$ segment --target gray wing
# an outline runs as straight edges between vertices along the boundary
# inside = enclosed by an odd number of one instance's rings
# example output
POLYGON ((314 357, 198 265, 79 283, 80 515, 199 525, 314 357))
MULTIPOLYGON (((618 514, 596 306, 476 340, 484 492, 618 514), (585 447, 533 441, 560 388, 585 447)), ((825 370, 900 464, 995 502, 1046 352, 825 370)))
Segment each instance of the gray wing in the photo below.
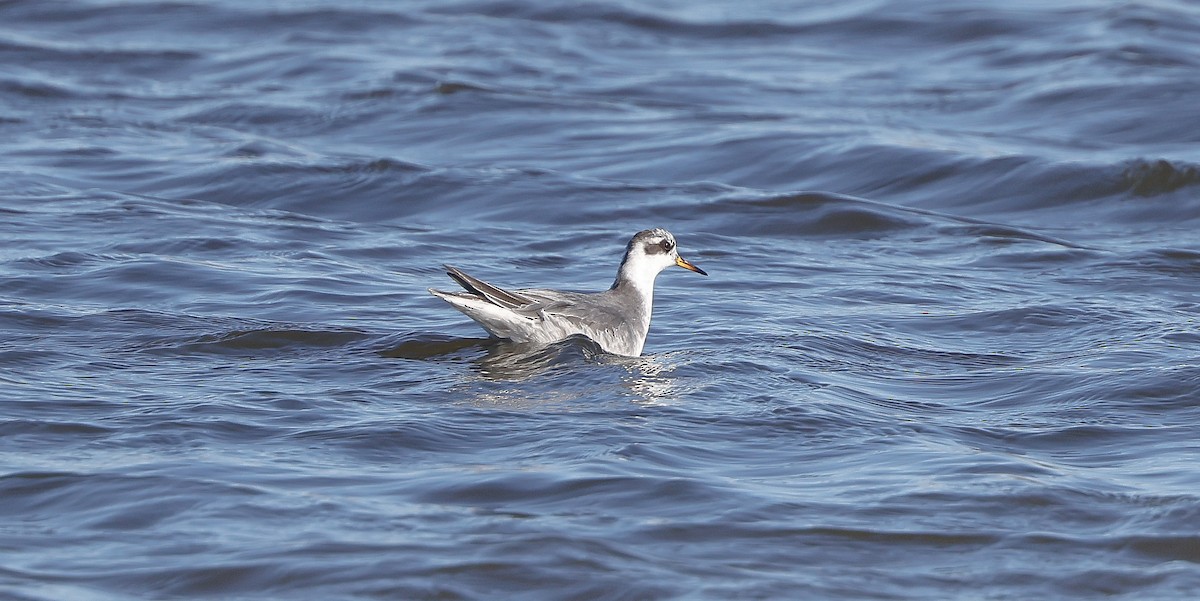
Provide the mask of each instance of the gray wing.
POLYGON ((593 322, 593 317, 597 321, 604 321, 613 316, 604 304, 595 302, 600 295, 539 289, 506 290, 474 277, 452 266, 444 265, 447 274, 468 292, 482 298, 495 305, 532 318, 552 315, 573 321, 593 322))
POLYGON ((536 304, 526 307, 523 312, 535 313, 543 319, 556 318, 572 324, 582 331, 593 330, 597 331, 608 330, 615 330, 627 322, 627 316, 622 314, 610 301, 604 293, 579 293, 534 289, 519 291, 522 295, 533 300, 536 304))
POLYGON ((524 289, 516 291, 508 291, 471 276, 452 266, 444 265, 447 274, 468 292, 498 306, 530 319, 557 319, 570 323, 581 331, 616 330, 628 320, 612 303, 612 299, 603 293, 582 293, 537 289, 524 289))

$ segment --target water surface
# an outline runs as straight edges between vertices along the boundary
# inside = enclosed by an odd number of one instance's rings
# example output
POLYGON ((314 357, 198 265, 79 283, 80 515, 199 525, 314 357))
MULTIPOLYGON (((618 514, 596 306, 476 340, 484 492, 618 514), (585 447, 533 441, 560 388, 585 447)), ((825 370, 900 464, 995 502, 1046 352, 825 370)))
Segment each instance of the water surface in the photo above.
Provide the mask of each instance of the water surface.
POLYGON ((1200 9, 1187 2, 759 2, 332 2, 14 2, 0 9, 0 458, 0 596, 17 599, 993 599, 1038 598, 1192 599, 1200 588, 1200 241, 1200 9), (449 262, 496 284, 597 291, 609 285, 630 234, 665 226, 709 279, 673 269, 660 276, 645 356, 609 357, 585 339, 537 348, 496 341, 424 289, 452 286, 439 267, 449 262))

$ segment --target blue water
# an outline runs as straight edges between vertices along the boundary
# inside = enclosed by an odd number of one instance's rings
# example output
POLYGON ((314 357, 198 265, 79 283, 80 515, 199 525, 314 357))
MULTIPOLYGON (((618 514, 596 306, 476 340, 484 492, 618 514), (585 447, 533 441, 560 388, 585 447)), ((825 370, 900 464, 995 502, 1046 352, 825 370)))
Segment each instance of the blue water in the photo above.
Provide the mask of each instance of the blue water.
POLYGON ((1196 599, 1200 586, 1200 6, 1189 2, 757 2, 312 1, 247 3, 11 0, 0 5, 0 599, 26 600, 259 599, 1196 599), (599 290, 610 285, 627 238, 644 227, 667 227, 708 279, 678 269, 661 274, 644 357, 609 357, 586 339, 537 348, 498 341, 424 290, 454 286, 439 267, 447 262, 501 286, 599 290))

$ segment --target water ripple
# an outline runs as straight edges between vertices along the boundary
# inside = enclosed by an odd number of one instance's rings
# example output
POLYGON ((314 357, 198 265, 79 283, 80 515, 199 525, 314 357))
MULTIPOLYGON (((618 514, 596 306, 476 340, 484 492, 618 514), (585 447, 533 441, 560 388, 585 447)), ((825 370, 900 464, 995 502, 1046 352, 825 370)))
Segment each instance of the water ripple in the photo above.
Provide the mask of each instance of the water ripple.
POLYGON ((707 3, 530 2, 522 0, 273 3, 0 2, 0 156, 0 512, 0 598, 106 598, 935 599, 939 597, 1191 599, 1200 587, 1197 480, 1198 356, 1196 149, 1200 12, 1181 2, 1100 5, 1083 1, 1000 10, 973 2, 707 3), (612 358, 584 338, 538 347, 485 338, 477 326, 424 291, 443 282, 440 263, 459 264, 504 285, 599 291, 610 285, 630 233, 661 225, 711 277, 659 276, 645 356, 612 358))

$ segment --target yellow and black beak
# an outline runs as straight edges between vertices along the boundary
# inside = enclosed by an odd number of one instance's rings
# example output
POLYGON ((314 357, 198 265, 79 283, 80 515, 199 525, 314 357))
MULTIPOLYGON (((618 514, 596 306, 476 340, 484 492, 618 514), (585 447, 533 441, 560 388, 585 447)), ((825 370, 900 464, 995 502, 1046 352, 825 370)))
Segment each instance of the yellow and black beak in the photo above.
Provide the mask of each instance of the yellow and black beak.
POLYGON ((675 261, 676 265, 683 268, 700 274, 705 276, 709 275, 705 271, 686 260, 681 257, 677 256, 675 261))

